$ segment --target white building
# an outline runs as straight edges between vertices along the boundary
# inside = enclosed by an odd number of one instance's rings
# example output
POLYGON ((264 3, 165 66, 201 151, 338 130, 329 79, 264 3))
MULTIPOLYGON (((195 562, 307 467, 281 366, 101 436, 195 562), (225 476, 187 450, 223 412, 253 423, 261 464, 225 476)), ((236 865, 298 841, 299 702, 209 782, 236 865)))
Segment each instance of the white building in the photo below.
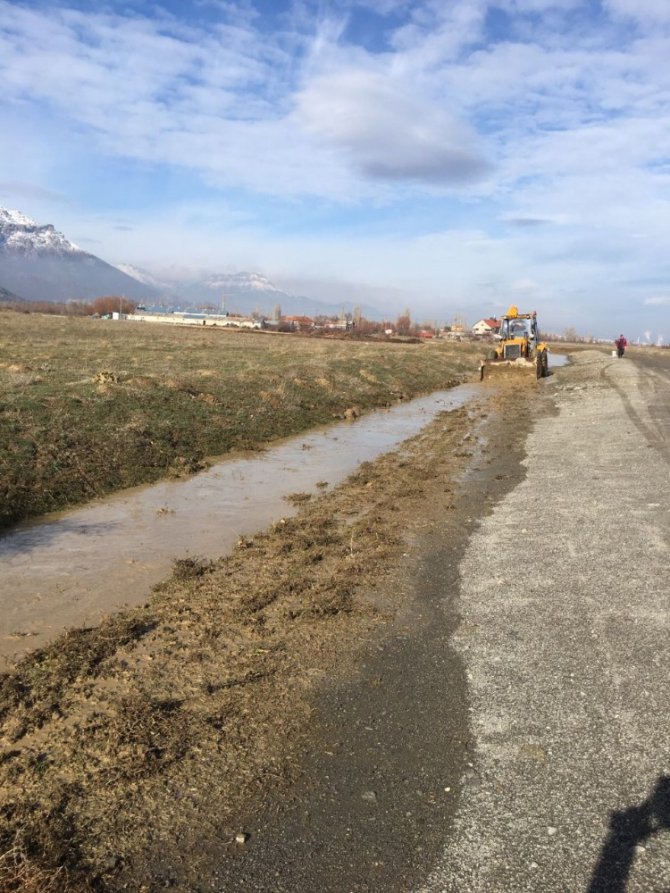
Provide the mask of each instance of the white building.
POLYGON ((484 335, 492 335, 498 332, 500 327, 500 321, 494 318, 483 318, 478 321, 472 326, 471 330, 473 334, 481 336, 484 335))

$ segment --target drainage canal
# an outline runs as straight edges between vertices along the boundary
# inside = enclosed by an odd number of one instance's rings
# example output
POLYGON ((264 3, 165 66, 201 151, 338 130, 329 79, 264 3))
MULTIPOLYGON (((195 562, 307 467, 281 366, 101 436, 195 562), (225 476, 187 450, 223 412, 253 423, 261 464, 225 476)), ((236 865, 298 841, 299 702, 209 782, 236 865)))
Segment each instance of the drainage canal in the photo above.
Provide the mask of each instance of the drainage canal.
POLYGON ((364 461, 372 460, 410 438, 440 412, 462 406, 478 393, 478 385, 463 385, 364 416, 354 423, 339 423, 290 439, 247 457, 227 459, 186 480, 165 482, 126 491, 84 507, 20 526, 0 538, 0 658, 11 658, 47 642, 65 628, 93 623, 117 608, 143 602, 154 584, 167 576, 175 559, 192 556, 217 557, 228 552, 241 535, 249 535, 296 511, 285 499, 295 492, 316 492, 318 484, 338 485, 364 461))
MULTIPOLYGON (((22 652, 44 644, 65 628, 90 624, 122 606, 143 603, 154 584, 167 576, 175 559, 196 556, 215 558, 229 551, 241 535, 249 535, 296 511, 285 499, 295 492, 316 492, 318 483, 339 484, 363 462, 372 460, 416 434, 440 412, 462 406, 480 392, 478 385, 464 385, 366 415, 354 423, 337 423, 285 441, 251 457, 225 459, 192 478, 128 490, 87 506, 17 527, 0 539, 0 659, 13 658, 22 652)), ((551 366, 561 366, 568 358, 552 353, 551 366)))

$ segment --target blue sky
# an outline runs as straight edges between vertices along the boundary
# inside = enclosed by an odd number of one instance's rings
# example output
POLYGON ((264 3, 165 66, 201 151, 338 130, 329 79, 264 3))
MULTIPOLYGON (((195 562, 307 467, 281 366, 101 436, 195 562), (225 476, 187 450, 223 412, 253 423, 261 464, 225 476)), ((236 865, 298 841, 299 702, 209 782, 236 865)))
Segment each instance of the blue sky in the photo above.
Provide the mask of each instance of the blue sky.
POLYGON ((670 65, 670 4, 663 0, 417 0, 255 0, 216 0, 88 3, 0 2, 0 204, 53 224, 85 249, 113 263, 131 263, 161 275, 187 276, 204 271, 258 270, 287 290, 331 300, 358 300, 395 314, 408 305, 417 319, 477 318, 503 312, 510 302, 538 311, 542 325, 557 332, 572 326, 584 334, 670 340, 670 65))

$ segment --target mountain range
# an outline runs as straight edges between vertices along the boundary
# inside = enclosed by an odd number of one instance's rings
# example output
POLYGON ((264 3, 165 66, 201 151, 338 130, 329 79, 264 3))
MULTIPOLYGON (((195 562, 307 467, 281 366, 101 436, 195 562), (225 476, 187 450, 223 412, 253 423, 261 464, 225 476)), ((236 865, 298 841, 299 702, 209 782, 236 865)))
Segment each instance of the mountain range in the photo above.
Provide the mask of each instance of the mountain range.
MULTIPOLYGON (((142 303, 181 307, 206 303, 232 312, 247 313, 257 311, 270 315, 278 304, 283 314, 332 315, 353 309, 350 301, 335 305, 303 296, 289 294, 278 288, 262 274, 254 272, 212 273, 186 280, 156 279, 151 273, 129 265, 114 266, 78 247, 50 224, 40 224, 20 212, 0 207, 0 300, 24 300, 59 302, 74 300, 88 301, 103 295, 120 295, 142 303)), ((379 314, 375 309, 364 307, 362 311, 372 319, 379 314)))

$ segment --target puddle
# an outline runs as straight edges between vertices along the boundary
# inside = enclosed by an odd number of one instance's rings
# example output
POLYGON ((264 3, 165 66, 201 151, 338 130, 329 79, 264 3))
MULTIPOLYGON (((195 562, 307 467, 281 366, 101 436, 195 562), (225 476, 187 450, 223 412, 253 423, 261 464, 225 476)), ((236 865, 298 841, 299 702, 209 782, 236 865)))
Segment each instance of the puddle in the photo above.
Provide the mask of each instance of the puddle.
POLYGON ((354 422, 337 423, 281 443, 251 457, 224 460, 192 478, 129 490, 82 508, 17 527, 0 539, 0 657, 11 658, 47 642, 63 629, 97 622, 102 616, 123 606, 144 603, 153 585, 168 575, 175 559, 191 556, 215 558, 227 553, 241 535, 249 535, 296 511, 285 498, 294 492, 321 492, 316 483, 324 481, 331 487, 341 482, 364 461, 369 461, 394 448, 424 427, 437 413, 463 405, 479 393, 478 385, 465 385, 372 413, 354 422))

